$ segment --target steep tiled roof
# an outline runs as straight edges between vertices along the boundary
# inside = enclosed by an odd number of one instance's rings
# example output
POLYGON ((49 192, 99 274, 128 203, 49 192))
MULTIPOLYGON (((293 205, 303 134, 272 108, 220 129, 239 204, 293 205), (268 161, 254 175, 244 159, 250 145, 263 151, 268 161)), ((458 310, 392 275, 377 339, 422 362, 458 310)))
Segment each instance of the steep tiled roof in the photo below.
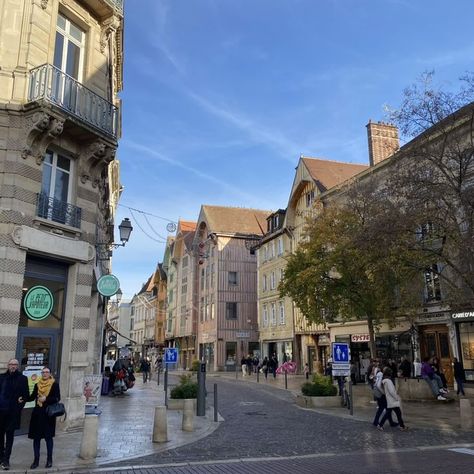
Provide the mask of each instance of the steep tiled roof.
POLYGON ((195 231, 197 224, 197 222, 191 221, 189 221, 179 220, 179 228, 184 232, 195 231))
POLYGON ((302 160, 309 172, 311 176, 318 184, 322 192, 344 182, 352 177, 368 168, 367 165, 349 163, 333 161, 316 158, 303 157, 302 160))
POLYGON ((266 220, 272 211, 261 210, 244 208, 203 205, 202 210, 207 222, 210 232, 236 234, 234 233, 251 234, 256 234, 260 235, 265 233, 267 224, 266 220))

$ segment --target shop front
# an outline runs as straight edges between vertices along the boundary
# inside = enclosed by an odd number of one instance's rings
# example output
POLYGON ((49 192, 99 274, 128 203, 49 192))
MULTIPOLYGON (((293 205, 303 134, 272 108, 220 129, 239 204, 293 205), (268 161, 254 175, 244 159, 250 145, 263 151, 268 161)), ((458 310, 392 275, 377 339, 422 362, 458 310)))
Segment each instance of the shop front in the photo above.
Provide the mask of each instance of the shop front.
MULTIPOLYGON (((356 365, 356 379, 359 381, 364 381, 371 358, 369 343, 370 343, 370 337, 367 324, 359 321, 357 322, 348 322, 344 324, 330 325, 330 334, 331 342, 344 342, 349 344, 352 362, 356 365)), ((375 358, 384 361, 392 359, 398 362, 402 356, 406 357, 408 360, 413 361, 415 356, 415 348, 413 342, 412 331, 407 321, 401 321, 398 325, 392 328, 386 324, 382 324, 375 336, 375 347, 376 351, 375 358)))
POLYGON ((474 310, 452 313, 451 318, 455 327, 458 359, 463 365, 465 371, 466 383, 474 385, 474 310))
MULTIPOLYGON (((417 326, 419 345, 419 350, 421 361, 426 358, 438 357, 440 364, 440 368, 447 380, 448 386, 453 386, 454 380, 452 365, 453 351, 454 347, 451 343, 450 330, 450 322, 449 313, 442 311, 436 312, 427 312, 417 316, 417 326)), ((454 333, 453 335, 453 343, 454 341, 454 333)))

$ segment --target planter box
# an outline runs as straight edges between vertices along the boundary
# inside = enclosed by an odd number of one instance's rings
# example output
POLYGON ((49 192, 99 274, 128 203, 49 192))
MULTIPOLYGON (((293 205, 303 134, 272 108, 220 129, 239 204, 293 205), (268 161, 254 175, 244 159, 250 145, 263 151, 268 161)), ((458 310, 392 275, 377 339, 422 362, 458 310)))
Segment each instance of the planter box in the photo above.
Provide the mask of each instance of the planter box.
POLYGON ((300 395, 296 395, 296 404, 303 407, 310 408, 328 408, 341 407, 341 397, 337 395, 333 396, 323 396, 315 397, 300 395))
POLYGON ((398 392, 402 400, 436 400, 428 384, 424 379, 420 378, 397 378, 397 386, 398 392))
MULTIPOLYGON (((184 399, 174 399, 168 398, 168 409, 171 410, 183 410, 184 408, 184 399)), ((193 399, 193 407, 194 411, 196 411, 196 407, 197 401, 196 399, 193 399)))

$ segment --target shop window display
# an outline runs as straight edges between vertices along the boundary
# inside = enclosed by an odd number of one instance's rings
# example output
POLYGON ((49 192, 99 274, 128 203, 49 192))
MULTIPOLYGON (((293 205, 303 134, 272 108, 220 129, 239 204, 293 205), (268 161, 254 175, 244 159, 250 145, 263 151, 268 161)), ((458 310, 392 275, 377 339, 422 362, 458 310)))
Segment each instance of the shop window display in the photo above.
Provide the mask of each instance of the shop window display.
POLYGON ((474 381, 474 322, 464 322, 459 324, 459 331, 462 355, 462 360, 465 371, 466 379, 468 381, 474 381))

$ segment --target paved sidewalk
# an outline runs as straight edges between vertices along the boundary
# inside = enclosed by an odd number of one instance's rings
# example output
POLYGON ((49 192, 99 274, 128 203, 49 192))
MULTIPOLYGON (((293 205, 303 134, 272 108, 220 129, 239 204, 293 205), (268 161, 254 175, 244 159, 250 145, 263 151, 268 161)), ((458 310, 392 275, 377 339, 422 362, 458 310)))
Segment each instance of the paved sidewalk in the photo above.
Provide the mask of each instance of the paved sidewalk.
POLYGON ((135 387, 119 397, 101 396, 98 441, 98 456, 94 462, 81 460, 78 456, 80 451, 82 432, 57 432, 54 440, 53 469, 43 470, 46 459, 46 446, 42 440, 40 467, 34 471, 28 470, 33 458, 32 441, 25 435, 15 437, 11 461, 11 472, 71 472, 73 468, 96 466, 120 460, 124 461, 145 455, 161 452, 193 442, 212 433, 220 424, 213 421, 213 410, 208 408, 205 417, 194 417, 194 432, 183 432, 181 428, 182 420, 182 410, 167 410, 168 430, 168 443, 152 443, 152 437, 155 406, 164 405, 164 396, 163 385, 157 386, 156 379, 144 385, 138 378, 135 387))
MULTIPOLYGON (((449 402, 429 401, 402 401, 403 418, 407 426, 427 428, 456 432, 460 432, 460 417, 459 398, 454 392, 450 392, 447 397, 453 400, 449 402)), ((353 415, 350 415, 349 410, 345 407, 317 409, 311 408, 306 408, 325 414, 359 420, 372 423, 377 408, 376 403, 371 400, 371 393, 367 384, 360 383, 353 387, 354 403, 353 415)), ((240 383, 250 383, 257 384, 256 374, 244 376, 239 372, 236 378, 236 373, 209 373, 207 381, 211 383, 213 378, 217 379, 222 378, 236 380, 240 383)), ((306 381, 304 375, 287 375, 286 387, 294 396, 301 395, 301 385, 306 381)), ((277 375, 276 379, 269 375, 267 379, 260 373, 258 383, 264 386, 285 389, 285 380, 284 375, 277 375)), ((468 395, 471 402, 472 415, 474 421, 474 396, 468 395)))

